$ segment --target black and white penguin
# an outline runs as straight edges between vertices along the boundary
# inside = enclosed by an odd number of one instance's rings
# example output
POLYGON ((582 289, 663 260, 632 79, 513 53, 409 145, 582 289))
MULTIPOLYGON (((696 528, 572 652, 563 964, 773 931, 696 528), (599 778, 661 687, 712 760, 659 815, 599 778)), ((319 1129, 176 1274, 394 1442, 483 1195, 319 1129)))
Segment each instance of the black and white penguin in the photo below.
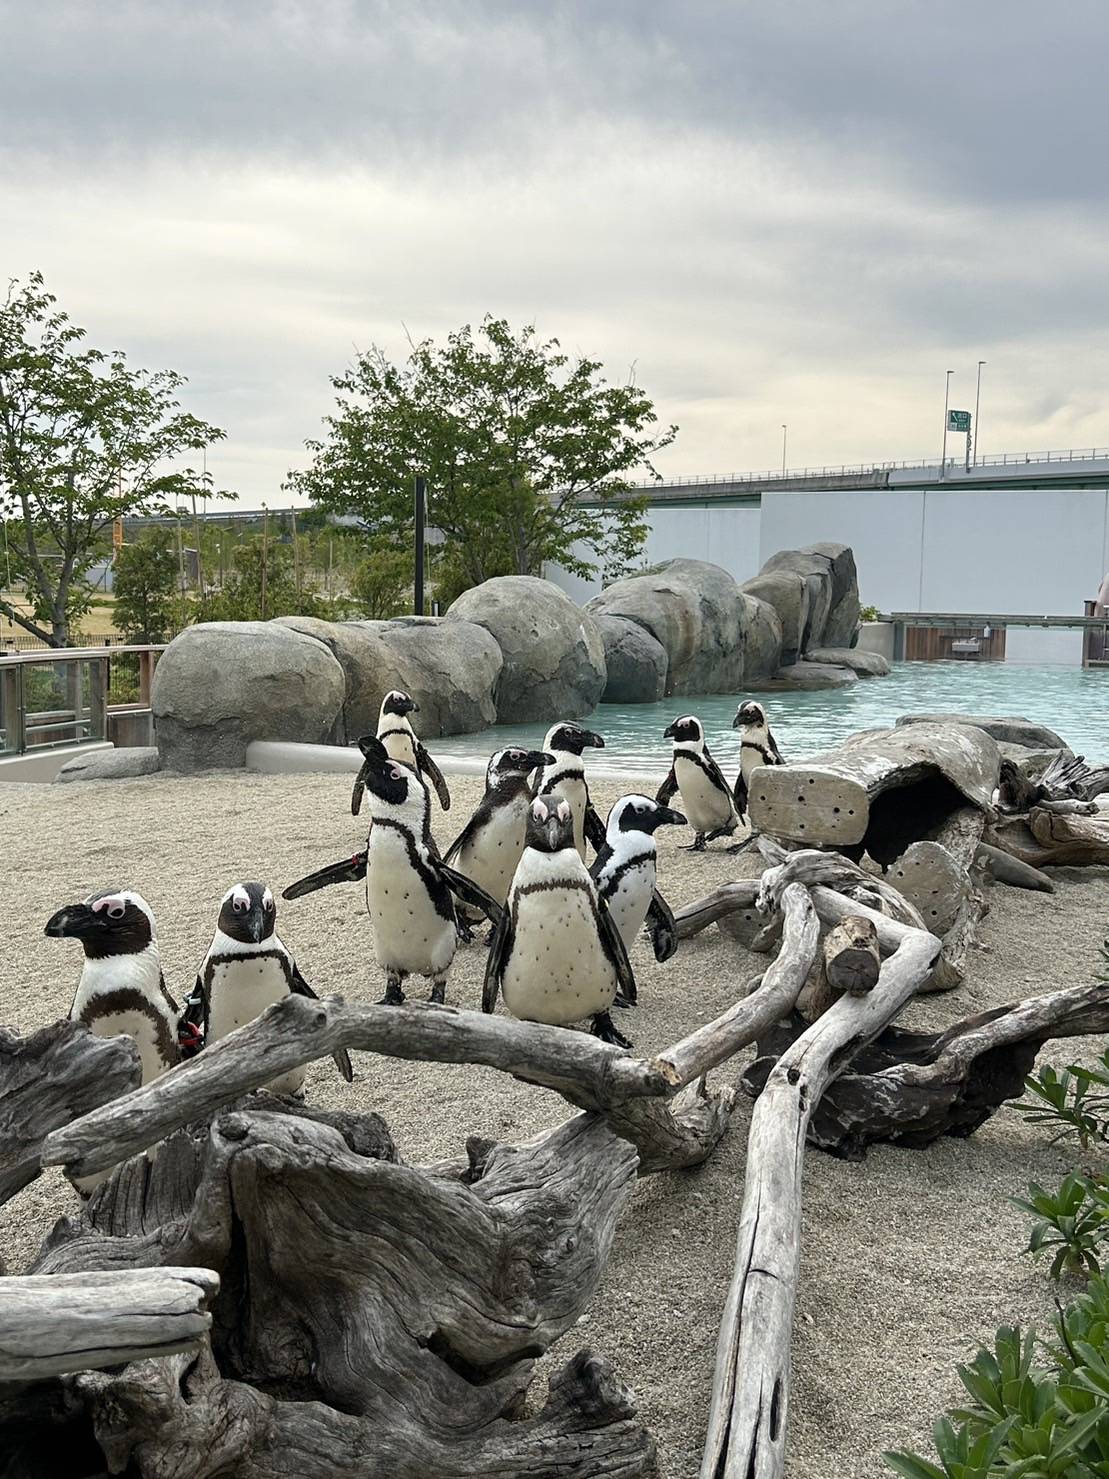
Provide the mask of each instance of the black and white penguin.
POLYGON ((605 841, 590 868, 600 899, 615 923, 628 953, 646 922, 657 961, 662 962, 672 957, 678 945, 673 913, 657 889, 655 829, 664 825, 686 825, 686 816, 643 795, 633 794, 620 798, 612 807, 607 818, 605 841))
POLYGON ((533 795, 546 796, 557 793, 569 803, 573 818, 574 841, 583 862, 585 858, 585 846, 587 839, 596 852, 604 842, 605 826, 591 803, 582 752, 587 748, 604 748, 604 740, 600 735, 573 722, 560 722, 550 726, 542 748, 553 757, 552 763, 545 765, 537 777, 533 795))
MULTIPOLYGON (((382 742, 389 757, 416 770, 421 777, 426 777, 434 787, 443 811, 449 810, 451 802, 448 787, 439 769, 417 736, 407 716, 411 713, 419 711, 419 706, 406 692, 394 690, 385 695, 379 713, 377 736, 382 742)), ((352 796, 352 814, 359 815, 365 784, 363 767, 355 781, 352 796)))
POLYGON ((365 878, 368 911, 373 928, 376 959, 386 974, 386 989, 381 1005, 397 1005, 404 1001, 403 981, 411 974, 431 979, 430 1001, 444 1002, 446 979, 458 944, 454 896, 496 922, 501 912, 498 904, 473 881, 443 862, 430 831, 430 802, 426 786, 415 770, 390 758, 381 739, 367 735, 358 742, 365 759, 363 770, 365 790, 369 793, 372 822, 366 850, 301 879, 283 891, 283 898, 293 899, 331 884, 365 878))
POLYGON ((57 911, 44 927, 47 937, 79 939, 84 952, 84 962, 69 1016, 101 1037, 127 1035, 133 1038, 139 1051, 144 1085, 179 1062, 178 1033, 179 1008, 165 986, 157 943, 154 916, 147 902, 135 890, 105 890, 57 911))
MULTIPOLYGON (((236 884, 223 895, 214 936, 198 972, 194 990, 187 1002, 182 1019, 183 1028, 195 1030, 187 1036, 183 1031, 183 1050, 188 1057, 197 1040, 207 1046, 261 1015, 267 1007, 293 993, 316 999, 316 994, 301 975, 293 957, 276 932, 276 905, 271 891, 264 883, 251 881, 236 884)), ((269 1082, 265 1087, 273 1093, 297 1094, 302 1088, 306 1070, 303 1065, 269 1082)), ((345 1081, 354 1079, 350 1057, 342 1048, 333 1057, 345 1081)))
MULTIPOLYGON (((524 848, 528 809, 531 799, 530 777, 533 772, 554 763, 554 756, 547 752, 510 747, 495 752, 487 766, 485 794, 465 827, 445 854, 444 861, 475 882, 499 904, 503 904, 524 848)), ((458 912, 468 925, 482 918, 481 911, 459 903, 458 912)))
POLYGON ((556 793, 534 798, 528 812, 526 845, 489 948, 483 996, 483 1011, 493 1012, 499 990, 510 1013, 520 1019, 561 1026, 590 1017, 594 1035, 627 1048, 632 1045, 617 1031, 609 1013, 613 1004, 635 1005, 635 981, 622 938, 576 848, 573 811, 568 800, 556 793))
POLYGON ((665 805, 680 791, 683 809, 697 836, 689 850, 702 851, 708 842, 735 833, 739 823, 730 788, 705 743, 703 726, 696 716, 688 715, 675 720, 664 732, 663 737, 673 740, 673 756, 671 770, 656 796, 657 803, 665 805))
POLYGON ((759 766, 779 766, 785 763, 767 721, 765 710, 758 702, 745 702, 738 707, 732 727, 740 731, 740 766, 733 793, 736 810, 741 819, 746 818, 750 775, 759 766))

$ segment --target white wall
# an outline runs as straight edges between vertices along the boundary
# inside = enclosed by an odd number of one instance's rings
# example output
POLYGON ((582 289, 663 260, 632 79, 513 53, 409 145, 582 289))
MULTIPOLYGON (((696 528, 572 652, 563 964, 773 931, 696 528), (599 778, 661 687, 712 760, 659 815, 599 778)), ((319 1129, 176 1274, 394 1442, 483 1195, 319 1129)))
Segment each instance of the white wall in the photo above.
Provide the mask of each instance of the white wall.
POLYGON ((1006 633, 1006 662, 1081 667, 1084 634, 1080 631, 1020 628, 1010 627, 1006 633))

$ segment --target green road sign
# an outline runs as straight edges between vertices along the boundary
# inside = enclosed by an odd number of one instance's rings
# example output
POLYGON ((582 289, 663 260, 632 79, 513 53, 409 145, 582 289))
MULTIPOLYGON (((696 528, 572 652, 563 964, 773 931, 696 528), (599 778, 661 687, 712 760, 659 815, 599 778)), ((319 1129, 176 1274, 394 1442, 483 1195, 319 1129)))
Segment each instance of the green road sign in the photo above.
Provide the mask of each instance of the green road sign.
POLYGON ((948 429, 957 432, 969 432, 971 427, 971 415, 968 411, 956 410, 950 410, 948 418, 948 429))

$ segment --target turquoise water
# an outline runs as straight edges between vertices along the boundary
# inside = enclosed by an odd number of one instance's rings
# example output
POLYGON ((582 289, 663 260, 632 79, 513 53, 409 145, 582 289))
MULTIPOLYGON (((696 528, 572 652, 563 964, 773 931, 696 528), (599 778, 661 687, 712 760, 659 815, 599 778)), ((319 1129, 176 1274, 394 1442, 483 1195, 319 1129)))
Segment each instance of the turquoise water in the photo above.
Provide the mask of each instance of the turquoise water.
MULTIPOLYGON (((1109 760, 1109 670, 961 662, 899 663, 888 678, 862 680, 846 689, 813 692, 677 697, 653 705, 601 705, 586 722, 606 739, 606 749, 587 753, 589 765, 660 778, 667 768, 670 746, 661 733, 676 716, 693 712, 703 721, 710 748, 729 770, 736 744, 731 724, 739 699, 750 696, 763 703, 786 761, 826 750, 857 730, 890 725, 901 715, 912 712, 951 712, 1022 716, 1056 729, 1075 751, 1097 761, 1109 760)), ((430 742, 435 754, 484 760, 503 744, 539 745, 547 725, 511 725, 430 742)))

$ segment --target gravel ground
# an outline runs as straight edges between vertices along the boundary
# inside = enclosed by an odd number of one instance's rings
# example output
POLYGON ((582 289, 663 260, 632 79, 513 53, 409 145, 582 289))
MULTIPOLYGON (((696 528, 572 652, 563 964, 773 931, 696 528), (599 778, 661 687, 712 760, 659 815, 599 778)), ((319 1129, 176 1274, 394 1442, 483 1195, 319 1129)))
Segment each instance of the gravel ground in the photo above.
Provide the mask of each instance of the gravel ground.
MULTIPOLYGON (((1053 1309, 1047 1271, 1021 1256, 1026 1220, 1006 1199, 1032 1179, 1057 1181, 1072 1157, 1011 1112, 1001 1112, 970 1141, 948 1140, 922 1152, 876 1147, 860 1165, 809 1152, 790 1422, 790 1479, 865 1479, 889 1473, 878 1456, 887 1446, 926 1446, 933 1417, 960 1394, 953 1368, 1002 1322, 1048 1323, 1053 1309)), ((267 777, 237 772, 49 787, 0 785, 0 833, 7 915, 2 1021, 26 1031, 67 1013, 80 963, 76 944, 44 939, 42 927, 53 910, 106 885, 138 887, 155 910, 167 982, 178 997, 186 993, 209 940, 221 894, 239 878, 264 878, 277 890, 298 876, 363 844, 364 830, 349 814, 348 776, 267 777)), ((697 1471, 720 1313, 732 1267, 750 1108, 742 1100, 727 1137, 707 1164, 695 1171, 648 1177, 635 1189, 595 1305, 549 1359, 563 1359, 585 1342, 608 1354, 637 1395, 643 1417, 657 1436, 666 1479, 687 1479, 697 1471)), ((484 1069, 402 1063, 362 1055, 352 1089, 343 1085, 329 1060, 309 1068, 308 1091, 314 1102, 378 1110, 387 1118, 405 1158, 416 1163, 457 1154, 465 1133, 520 1140, 566 1116, 561 1099, 484 1069)), ((1054 897, 995 888, 968 985, 955 997, 934 998, 906 1012, 907 1025, 934 1027, 1003 1001, 1090 981, 1109 919, 1109 872, 1066 870, 1054 897)), ((723 1010, 762 965, 711 928, 661 968, 643 945, 634 954, 642 1005, 621 1024, 649 1054, 723 1010)), ((381 993, 360 889, 329 889, 281 908, 279 928, 315 989, 372 1001, 381 993)), ((62 1179, 49 1175, 0 1210, 0 1254, 13 1272, 26 1266, 55 1217, 73 1208, 74 1196, 62 1179)), ((699 896, 735 872, 726 856, 678 852, 683 835, 660 833, 663 889, 674 906, 699 896)), ((458 955, 448 999, 478 1006, 482 952, 474 946, 458 955)), ((455 805, 448 819, 436 810, 435 832, 446 845, 477 799, 479 781, 452 776, 455 805)), ((1059 1063, 1095 1054, 1101 1043, 1064 1043, 1049 1056, 1059 1063)), ((607 808, 621 788, 610 780, 595 786, 597 803, 607 808)))

